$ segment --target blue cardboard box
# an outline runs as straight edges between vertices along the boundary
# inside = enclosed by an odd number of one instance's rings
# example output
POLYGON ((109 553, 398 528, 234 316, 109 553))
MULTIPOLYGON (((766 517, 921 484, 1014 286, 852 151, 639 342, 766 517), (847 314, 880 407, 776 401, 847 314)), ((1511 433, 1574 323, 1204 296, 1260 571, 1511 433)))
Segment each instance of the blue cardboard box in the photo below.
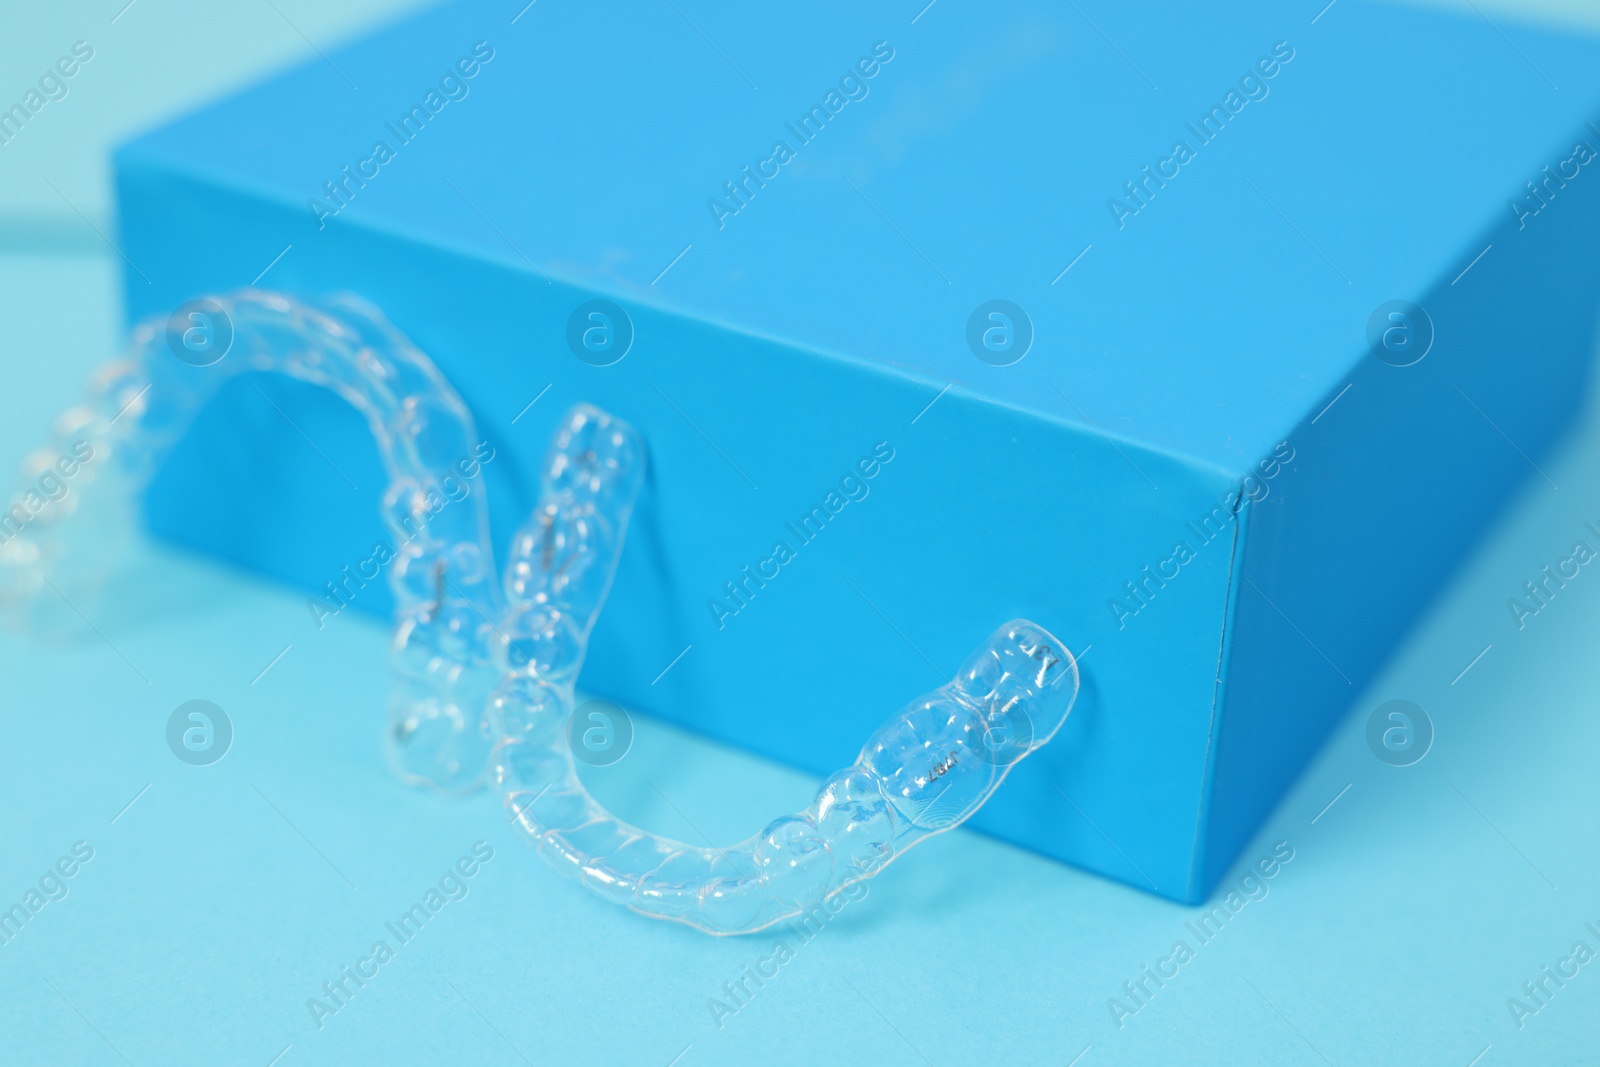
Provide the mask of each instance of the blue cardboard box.
MULTIPOLYGON (((376 304, 444 369, 497 451, 484 474, 501 545, 532 503, 536 467, 557 416, 574 401, 595 402, 639 426, 652 448, 650 481, 582 682, 586 688, 819 774, 847 764, 876 722, 944 678, 997 622, 1025 615, 1060 635, 1081 657, 1085 691, 1063 734, 1016 772, 972 826, 1173 899, 1201 900, 1485 527, 1504 510, 1575 416, 1599 312, 1592 248, 1600 234, 1600 45, 1482 19, 1348 0, 1179 10, 1152 3, 822 6, 456 4, 430 11, 135 140, 115 160, 130 319, 166 313, 194 295, 256 284, 298 294, 350 289, 376 304)), ((266 380, 230 389, 206 411, 150 492, 148 521, 161 535, 291 582, 308 593, 307 632, 348 622, 317 608, 318 591, 379 538, 380 467, 361 420, 332 396, 266 380)), ((386 613, 387 591, 371 582, 350 607, 386 613)))

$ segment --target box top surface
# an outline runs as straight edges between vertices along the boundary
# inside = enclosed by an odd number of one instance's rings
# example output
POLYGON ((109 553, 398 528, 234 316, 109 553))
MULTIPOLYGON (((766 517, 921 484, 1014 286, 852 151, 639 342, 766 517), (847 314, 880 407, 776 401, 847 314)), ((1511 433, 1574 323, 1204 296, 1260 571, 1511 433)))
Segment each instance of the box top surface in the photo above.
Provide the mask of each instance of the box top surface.
POLYGON ((1078 4, 935 5, 890 16, 841 3, 779 12, 697 5, 442 7, 149 134, 121 150, 118 165, 165 168, 292 203, 305 214, 284 241, 312 247, 322 222, 383 228, 630 300, 927 378, 930 400, 946 382, 1000 402, 1167 450, 1228 473, 1242 471, 1339 389, 1364 351, 1368 315, 1386 299, 1419 299, 1469 266, 1526 182, 1568 159, 1579 137, 1599 148, 1600 46, 1512 25, 1350 0, 1324 10, 1252 2, 1201 11, 1086 2, 1078 4), (990 366, 968 348, 968 317, 992 298, 1020 305, 1033 326, 1032 350, 1011 366, 990 366), (369 176, 344 207, 322 194, 346 167, 369 176), (494 53, 470 78, 440 80, 481 41, 494 53), (740 205, 723 188, 748 168, 766 177, 740 205), (1140 203, 1124 191, 1147 167, 1166 181, 1140 203), (414 104, 429 117, 399 130, 414 104), (798 129, 814 104, 829 116, 798 129))

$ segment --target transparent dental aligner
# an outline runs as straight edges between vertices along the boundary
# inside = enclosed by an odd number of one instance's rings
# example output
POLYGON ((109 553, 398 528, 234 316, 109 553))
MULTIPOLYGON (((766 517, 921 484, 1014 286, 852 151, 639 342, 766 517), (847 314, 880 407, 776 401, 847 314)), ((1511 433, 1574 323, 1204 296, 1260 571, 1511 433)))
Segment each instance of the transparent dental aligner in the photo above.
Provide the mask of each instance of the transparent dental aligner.
POLYGON ((689 846, 627 825, 595 803, 577 776, 567 733, 577 677, 593 622, 610 585, 644 466, 644 447, 631 427, 591 407, 573 410, 553 443, 534 516, 518 534, 505 588, 508 607, 499 657, 507 672, 490 700, 488 719, 498 739, 492 758, 495 777, 514 822, 552 865, 602 896, 650 917, 679 921, 713 934, 747 934, 806 911, 854 882, 873 876, 917 842, 961 824, 987 801, 1015 764, 1052 738, 1071 710, 1079 685, 1076 662, 1064 646, 1041 627, 1021 619, 1004 625, 973 652, 952 681, 915 700, 874 732, 853 764, 827 778, 806 810, 778 818, 751 839, 724 849, 689 846))
POLYGON ((1016 763, 1049 740, 1065 721, 1079 689, 1076 662, 1061 644, 1036 624, 1018 620, 1003 626, 975 651, 952 681, 915 701, 873 733, 854 764, 828 778, 805 811, 777 819, 749 841, 724 849, 691 847, 628 826, 595 804, 577 777, 567 735, 576 680, 596 617, 609 590, 645 467, 644 446, 631 427, 589 406, 570 411, 556 435, 543 475, 539 505, 515 538, 501 585, 495 582, 484 491, 440 507, 441 486, 475 476, 478 441, 466 407, 430 362, 369 307, 347 297, 311 304, 255 289, 185 305, 201 308, 177 323, 153 321, 136 329, 127 355, 94 376, 89 400, 57 420, 54 443, 23 463, 23 488, 0 516, 0 615, 40 629, 87 606, 133 522, 139 494, 202 406, 228 381, 247 371, 277 373, 331 389, 365 416, 391 480, 382 505, 396 557, 388 566, 397 609, 386 755, 403 780, 453 792, 480 783, 491 738, 493 774, 518 825, 553 864, 598 893, 651 917, 676 920, 716 934, 752 932, 807 910, 854 882, 872 876, 919 840, 957 826, 983 805, 1016 763), (231 340, 214 359, 183 358, 180 339, 198 330, 203 348, 224 331, 231 340))
POLYGON ((370 307, 348 296, 311 304, 257 289, 192 302, 177 324, 155 319, 136 328, 123 358, 102 368, 91 381, 89 399, 57 420, 54 442, 23 464, 23 487, 0 517, 0 610, 12 623, 42 631, 88 607, 130 530, 141 491, 202 406, 228 381, 246 372, 277 373, 332 390, 365 416, 391 481, 382 504, 393 561, 389 565, 397 615, 386 754, 402 779, 454 792, 481 785, 489 748, 481 717, 486 696, 499 676, 487 633, 504 609, 494 578, 485 493, 477 491, 442 508, 443 486, 469 482, 481 459, 474 427, 465 405, 431 362, 370 307))

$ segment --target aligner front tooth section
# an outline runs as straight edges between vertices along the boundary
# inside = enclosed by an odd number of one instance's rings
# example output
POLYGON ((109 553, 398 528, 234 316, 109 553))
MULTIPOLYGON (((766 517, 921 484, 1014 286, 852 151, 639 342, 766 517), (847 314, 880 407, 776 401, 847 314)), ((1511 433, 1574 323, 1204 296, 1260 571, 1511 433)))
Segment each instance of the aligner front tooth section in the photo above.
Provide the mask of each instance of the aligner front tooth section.
POLYGON ((644 878, 682 848, 678 843, 641 831, 618 822, 622 843, 607 851, 595 850, 584 867, 583 884, 606 899, 632 907, 637 904, 639 887, 644 878))
MULTIPOLYGON (((779 901, 759 878, 749 877, 745 872, 748 868, 748 854, 742 854, 736 866, 731 862, 724 862, 719 870, 700 889, 697 912, 687 922, 699 930, 717 935, 740 934, 767 927, 790 915, 799 914, 799 909, 779 901)), ((728 859, 732 862, 733 854, 728 853, 728 859)))
POLYGON ((570 828, 545 831, 541 836, 539 844, 541 852, 554 863, 564 865, 563 874, 579 880, 583 877, 586 865, 597 855, 604 855, 620 847, 636 835, 635 831, 608 815, 591 800, 584 810, 576 814, 576 825, 570 828))
POLYGON ((957 678, 914 702, 873 733, 856 764, 825 779, 807 810, 775 820, 753 838, 721 850, 689 846, 624 824, 595 805, 576 774, 567 734, 576 680, 591 628, 616 569, 629 517, 643 480, 644 450, 634 430, 597 409, 582 407, 570 412, 554 439, 538 506, 518 536, 505 579, 510 610, 501 628, 513 637, 533 631, 537 655, 508 657, 508 674, 489 702, 488 721, 497 734, 495 772, 514 822, 549 861, 598 895, 651 917, 678 921, 713 934, 749 933, 804 913, 852 883, 873 876, 917 842, 960 824, 982 806, 1015 764, 1054 735, 1071 708, 1079 684, 1075 664, 1060 642, 1035 624, 1017 620, 996 631, 968 660, 957 678))
POLYGON ((692 925, 704 925, 700 915, 702 893, 706 887, 730 877, 739 878, 747 877, 747 873, 733 868, 713 850, 679 845, 678 850, 639 880, 634 908, 644 914, 686 922, 692 925))

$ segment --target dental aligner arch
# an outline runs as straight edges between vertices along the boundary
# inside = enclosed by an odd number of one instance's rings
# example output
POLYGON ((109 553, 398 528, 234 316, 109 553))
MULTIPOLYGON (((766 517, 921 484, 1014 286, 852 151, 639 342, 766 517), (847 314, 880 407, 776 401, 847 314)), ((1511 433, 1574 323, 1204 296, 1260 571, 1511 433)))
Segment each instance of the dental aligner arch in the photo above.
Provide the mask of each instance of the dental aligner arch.
POLYGON ((578 407, 559 429, 543 472, 540 505, 516 537, 505 580, 507 648, 519 651, 489 703, 494 773, 512 820, 553 866, 598 894, 653 918, 675 920, 714 934, 751 933, 804 912, 856 882, 871 877, 917 842, 961 824, 981 807, 1017 762, 1047 742, 1065 721, 1078 691, 1077 663, 1060 642, 1035 624, 1018 619, 1001 627, 971 654, 952 681, 919 698, 876 730, 852 765, 826 779, 805 811, 776 819, 753 838, 725 849, 679 843, 626 824, 596 803, 577 776, 567 732, 588 635, 615 573, 631 509, 643 479, 645 449, 635 430, 595 408, 578 407))
POLYGON ((0 547, 0 613, 35 621, 48 583, 70 604, 91 593, 114 555, 106 549, 132 521, 138 495, 205 402, 230 378, 249 371, 278 373, 333 390, 365 416, 390 477, 383 516, 407 532, 389 576, 397 607, 386 756, 403 781, 457 793, 479 785, 487 758, 515 825, 559 871, 636 912, 721 935, 754 932, 808 910, 854 883, 874 876, 914 844, 962 824, 985 803, 1018 762, 1050 740, 1070 713, 1080 683, 1075 659, 1048 631, 1022 619, 1005 624, 976 649, 951 681, 914 701, 874 732, 853 764, 826 779, 805 811, 779 818, 745 842, 724 849, 686 845, 627 825, 594 802, 577 775, 566 731, 589 635, 611 584, 645 468, 644 443, 627 423, 582 404, 564 417, 543 470, 539 505, 515 537, 501 589, 494 582, 485 492, 418 522, 426 495, 471 454, 476 435, 466 407, 433 365, 372 308, 348 296, 313 304, 249 288, 208 300, 233 321, 233 345, 219 362, 197 368, 166 351, 165 323, 148 323, 135 330, 127 356, 95 375, 89 401, 58 419, 55 448, 37 451, 23 466, 30 479, 81 440, 96 453, 74 483, 80 490, 53 503, 0 547))
POLYGON ((449 478, 462 480, 461 462, 475 457, 476 432, 466 406, 433 364, 369 306, 351 297, 334 297, 315 305, 268 291, 250 289, 208 299, 207 315, 231 320, 233 342, 219 361, 199 367, 168 351, 166 323, 156 319, 135 328, 124 357, 101 368, 91 381, 89 399, 57 419, 54 446, 35 452, 22 466, 29 480, 80 441, 94 453, 73 479, 73 492, 46 508, 0 547, 0 609, 15 622, 37 625, 59 598, 43 591, 49 583, 73 606, 91 600, 112 566, 143 489, 204 405, 227 382, 247 372, 275 373, 332 390, 364 416, 390 478, 382 510, 396 554, 388 576, 397 609, 392 682, 384 750, 393 770, 406 782, 461 793, 481 786, 490 742, 480 727, 482 702, 498 676, 485 635, 487 620, 504 610, 495 585, 485 492, 474 492, 431 515, 426 500, 449 478))

